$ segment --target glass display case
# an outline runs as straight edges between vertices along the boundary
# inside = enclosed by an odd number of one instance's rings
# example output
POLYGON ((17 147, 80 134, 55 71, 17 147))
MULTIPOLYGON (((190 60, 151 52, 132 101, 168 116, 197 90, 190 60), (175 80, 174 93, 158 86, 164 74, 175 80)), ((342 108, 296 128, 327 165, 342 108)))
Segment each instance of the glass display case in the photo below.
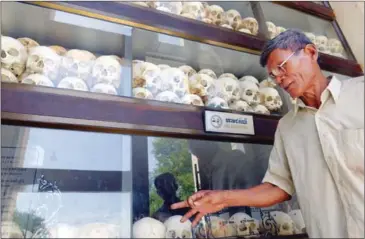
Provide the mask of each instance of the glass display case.
POLYGON ((266 171, 278 121, 292 108, 290 96, 269 79, 266 71, 259 63, 260 51, 272 32, 269 22, 275 24, 275 32, 294 27, 303 31, 339 40, 343 48, 343 57, 336 57, 322 50, 320 64, 324 75, 335 75, 342 80, 363 74, 342 36, 333 27, 332 10, 314 2, 284 6, 273 2, 157 2, 81 2, 1 2, 1 88, 2 127, 1 144, 2 196, 1 200, 2 238, 146 238, 154 236, 160 238, 205 238, 289 236, 295 238, 307 237, 298 202, 295 195, 290 201, 268 208, 235 207, 205 216, 196 228, 192 228, 189 222, 182 224, 177 221, 187 210, 170 210, 171 204, 185 199, 194 192, 207 189, 244 189, 260 184, 266 171), (226 113, 240 120, 251 122, 252 133, 231 133, 207 130, 207 112, 226 113))

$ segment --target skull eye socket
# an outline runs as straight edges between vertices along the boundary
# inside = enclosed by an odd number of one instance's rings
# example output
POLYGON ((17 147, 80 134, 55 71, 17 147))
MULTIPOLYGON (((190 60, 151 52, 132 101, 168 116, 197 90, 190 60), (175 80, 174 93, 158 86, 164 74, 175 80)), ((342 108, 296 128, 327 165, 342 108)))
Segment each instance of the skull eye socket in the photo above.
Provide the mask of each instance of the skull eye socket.
POLYGON ((247 90, 246 93, 247 96, 252 96, 253 94, 254 93, 250 90, 247 90))
POLYGON ((1 52, 1 58, 6 58, 7 55, 5 51, 3 49, 1 52))
POLYGON ((167 232, 168 237, 166 238, 176 238, 176 232, 173 230, 171 230, 167 232))
POLYGON ((108 69, 108 71, 112 73, 116 73, 116 68, 113 66, 109 66, 108 69))
POLYGON ((205 87, 207 87, 207 81, 203 79, 202 81, 201 79, 201 84, 205 87))
POLYGON ((285 230, 289 230, 289 225, 286 223, 284 223, 282 227, 284 231, 285 230))
POLYGON ((272 96, 268 96, 266 99, 266 101, 270 102, 273 101, 273 97, 272 96))
POLYGON ((179 83, 180 82, 180 78, 177 76, 176 76, 173 78, 174 82, 179 83))
POLYGON ((8 54, 15 57, 19 55, 19 51, 13 48, 11 48, 8 52, 8 54))
POLYGON ((40 60, 40 57, 37 55, 32 55, 31 57, 31 61, 36 61, 36 62, 40 60))

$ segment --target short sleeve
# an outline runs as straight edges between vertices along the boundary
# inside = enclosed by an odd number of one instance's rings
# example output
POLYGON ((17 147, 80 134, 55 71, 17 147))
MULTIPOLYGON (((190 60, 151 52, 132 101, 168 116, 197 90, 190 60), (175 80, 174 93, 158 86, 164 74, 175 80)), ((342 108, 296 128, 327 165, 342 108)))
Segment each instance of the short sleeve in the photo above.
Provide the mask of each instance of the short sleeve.
POLYGON ((262 181, 264 183, 266 182, 275 185, 283 190, 287 193, 292 196, 295 190, 288 162, 284 148, 284 145, 280 133, 280 124, 276 131, 275 136, 274 145, 270 155, 269 161, 268 168, 262 181))

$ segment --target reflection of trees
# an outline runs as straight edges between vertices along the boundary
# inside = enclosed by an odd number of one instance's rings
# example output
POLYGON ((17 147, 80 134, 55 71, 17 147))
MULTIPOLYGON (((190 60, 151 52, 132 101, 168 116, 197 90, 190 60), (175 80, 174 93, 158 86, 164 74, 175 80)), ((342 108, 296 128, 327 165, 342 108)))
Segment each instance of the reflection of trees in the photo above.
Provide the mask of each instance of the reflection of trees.
MULTIPOLYGON (((162 173, 168 172, 172 173, 175 177, 179 186, 178 196, 183 200, 189 196, 194 192, 194 183, 192 171, 191 158, 191 154, 189 153, 187 140, 167 138, 157 138, 153 140, 153 153, 157 162, 157 166, 150 180, 152 180, 152 183, 155 177, 162 173)), ((150 189, 150 215, 154 212, 160 207, 163 202, 161 198, 157 195, 156 190, 153 185, 150 189)))
POLYGON ((20 228, 23 234, 24 238, 26 238, 26 235, 27 231, 32 233, 33 235, 37 230, 41 229, 46 230, 45 227, 44 220, 43 218, 36 215, 34 211, 26 212, 15 211, 14 214, 14 221, 20 228))

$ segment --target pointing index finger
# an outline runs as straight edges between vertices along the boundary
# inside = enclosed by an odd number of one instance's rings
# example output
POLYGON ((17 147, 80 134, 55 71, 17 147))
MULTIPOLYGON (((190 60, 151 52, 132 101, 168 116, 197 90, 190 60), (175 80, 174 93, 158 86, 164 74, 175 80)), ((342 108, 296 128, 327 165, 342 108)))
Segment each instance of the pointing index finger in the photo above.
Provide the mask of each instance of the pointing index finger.
POLYGON ((176 203, 175 203, 171 205, 171 209, 176 209, 189 207, 189 205, 187 201, 187 200, 183 201, 180 202, 176 203))

